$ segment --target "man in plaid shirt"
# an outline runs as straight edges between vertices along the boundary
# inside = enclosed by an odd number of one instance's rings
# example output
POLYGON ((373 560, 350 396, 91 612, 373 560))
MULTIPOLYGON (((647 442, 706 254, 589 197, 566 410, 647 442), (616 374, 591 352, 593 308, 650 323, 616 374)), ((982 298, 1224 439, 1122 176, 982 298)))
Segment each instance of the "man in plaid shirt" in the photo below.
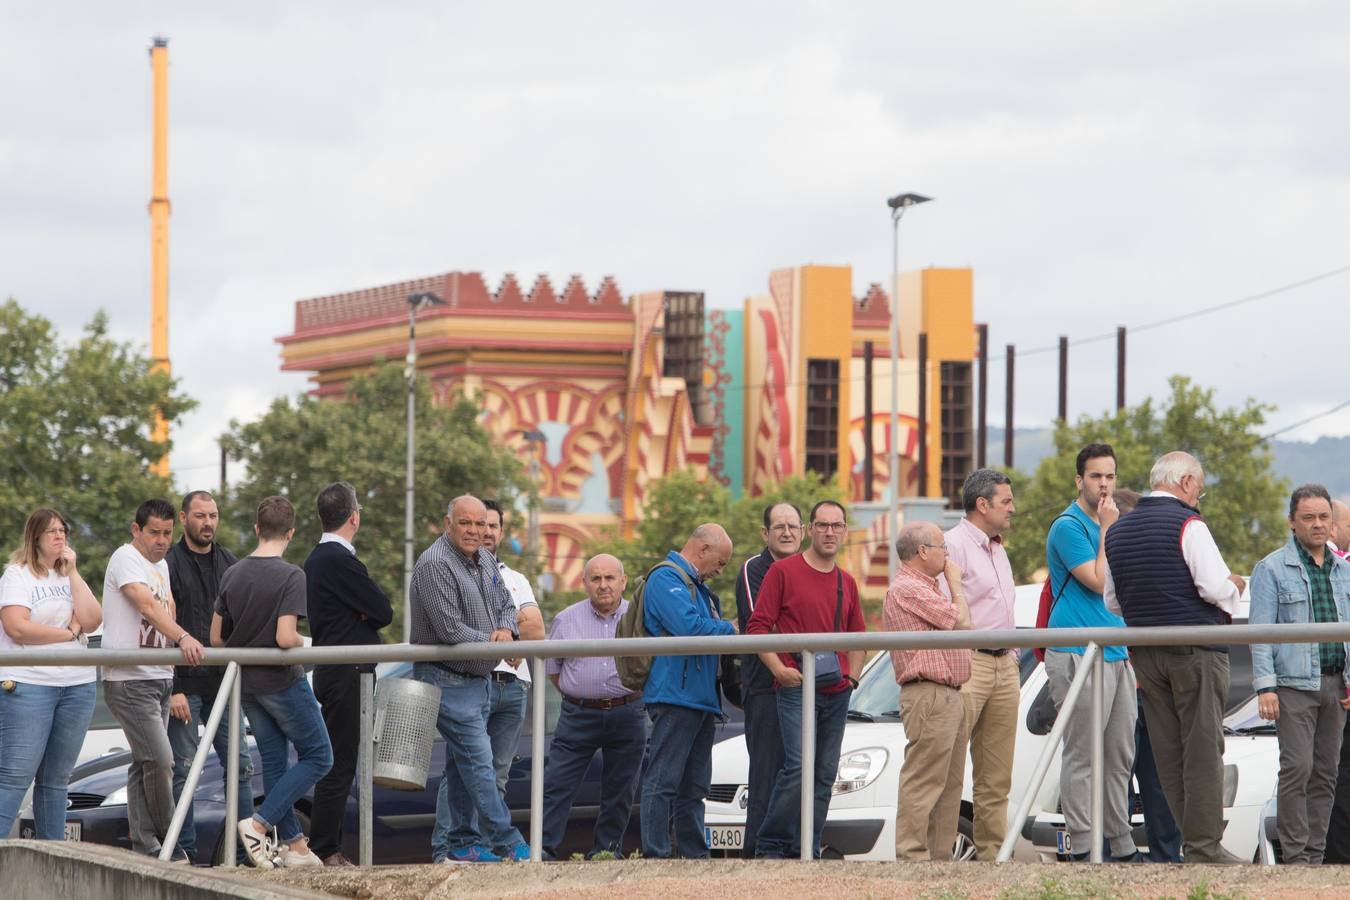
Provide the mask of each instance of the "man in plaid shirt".
MULTIPOLYGON (((1346 684, 1347 644, 1340 642, 1298 644, 1252 644, 1253 687, 1257 691, 1260 717, 1275 721, 1281 751, 1277 804, 1277 829, 1284 863, 1322 864, 1337 779, 1337 769, 1346 709, 1350 707, 1346 684)), ((1292 533, 1286 545, 1265 557, 1254 569, 1251 581, 1249 622, 1254 623, 1321 623, 1350 621, 1350 565, 1327 548, 1333 514, 1329 492, 1322 485, 1308 484, 1297 488, 1291 496, 1289 518, 1292 533)))
MULTIPOLYGON (((900 716, 908 739, 899 780, 896 831, 896 859, 923 861, 949 859, 956 835, 968 737, 968 728, 960 688, 972 674, 969 650, 891 650, 892 665, 900 688, 900 716)), ((900 565, 887 592, 883 609, 884 627, 891 631, 932 631, 965 630, 971 627, 970 611, 964 597, 960 568, 948 558, 943 532, 933 523, 918 522, 905 525, 895 542, 900 565), (945 573, 952 592, 950 601, 942 591, 936 576, 945 573)))

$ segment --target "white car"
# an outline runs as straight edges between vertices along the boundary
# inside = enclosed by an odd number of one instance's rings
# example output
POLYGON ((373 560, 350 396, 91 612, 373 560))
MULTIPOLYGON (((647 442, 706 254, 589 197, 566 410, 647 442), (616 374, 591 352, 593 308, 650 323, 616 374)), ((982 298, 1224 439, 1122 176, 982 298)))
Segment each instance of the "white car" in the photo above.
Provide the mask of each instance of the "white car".
MULTIPOLYGON (((852 700, 831 804, 821 843, 847 859, 893 860, 899 774, 906 740, 898 717, 899 696, 888 654, 879 654, 866 666, 852 700)), ((1255 698, 1251 691, 1250 654, 1245 646, 1234 646, 1225 752, 1225 848, 1246 860, 1256 855, 1257 821, 1278 772, 1278 747, 1271 730, 1255 716, 1255 698)), ((1058 834, 1065 828, 1059 807, 1059 759, 1056 753, 1025 822, 1013 821, 1053 724, 1055 713, 1044 668, 1030 652, 1024 652, 1020 669, 1021 697, 1008 825, 1019 833, 1013 858, 1027 861, 1055 859, 1058 834)), ((742 846, 747 805, 748 757, 742 735, 714 745, 710 796, 705 805, 706 833, 711 849, 734 853, 742 846)), ((971 858, 971 776, 968 762, 954 858, 971 858)), ((1016 615, 1019 628, 1033 626, 1041 588, 1040 584, 1018 587, 1016 615)), ((1137 844, 1145 846, 1141 815, 1135 820, 1137 844)), ((1081 695, 1077 714, 1089 715, 1087 695, 1081 695)))

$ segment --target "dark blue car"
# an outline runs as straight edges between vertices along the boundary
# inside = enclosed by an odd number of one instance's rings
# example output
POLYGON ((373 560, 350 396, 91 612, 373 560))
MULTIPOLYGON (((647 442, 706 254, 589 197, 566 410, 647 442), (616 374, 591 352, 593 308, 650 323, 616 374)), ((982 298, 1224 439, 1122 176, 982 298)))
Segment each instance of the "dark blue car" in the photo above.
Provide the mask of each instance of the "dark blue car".
MULTIPOLYGON (((443 740, 435 741, 430 775, 425 790, 410 792, 374 786, 373 854, 375 864, 413 864, 431 862, 430 842, 435 820, 435 801, 445 757, 443 740)), ((66 831, 70 839, 131 849, 125 801, 127 767, 130 753, 113 753, 80 766, 72 773, 66 831)), ((225 804, 222 768, 213 751, 208 755, 197 790, 194 810, 200 863, 222 859, 225 804)), ((589 850, 600 801, 601 767, 598 754, 578 787, 565 840, 560 850, 564 856, 589 850)), ((528 710, 507 789, 507 800, 514 822, 528 840, 532 735, 532 716, 528 710)), ((354 784, 344 823, 344 855, 356 861, 358 833, 356 788, 354 784)), ((741 711, 727 704, 727 721, 718 726, 716 741, 739 735, 744 729, 741 711)), ((561 697, 551 684, 547 685, 546 732, 550 737, 559 714, 561 697)), ((259 756, 251 738, 248 743, 254 760, 253 793, 259 803, 264 795, 259 756)), ((382 664, 378 677, 408 677, 412 663, 382 664)), ((629 852, 637 848, 638 805, 635 801, 625 848, 629 852)), ((310 797, 305 797, 296 806, 304 832, 309 833, 310 797)), ((20 822, 20 835, 31 835, 32 820, 20 822)))

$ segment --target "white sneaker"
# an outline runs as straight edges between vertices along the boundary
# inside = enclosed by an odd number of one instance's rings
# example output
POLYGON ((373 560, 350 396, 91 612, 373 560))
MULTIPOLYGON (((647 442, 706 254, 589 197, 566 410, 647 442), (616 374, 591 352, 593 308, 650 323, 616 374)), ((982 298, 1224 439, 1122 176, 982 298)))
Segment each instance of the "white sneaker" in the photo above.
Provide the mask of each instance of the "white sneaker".
POLYGON ((269 836, 259 834, 253 829, 251 818, 242 820, 238 823, 237 829, 239 838, 247 860, 249 864, 260 869, 272 869, 275 849, 269 836))
POLYGON ((323 866, 323 861, 306 846, 303 852, 294 851, 287 845, 280 846, 279 863, 282 867, 302 867, 323 866))

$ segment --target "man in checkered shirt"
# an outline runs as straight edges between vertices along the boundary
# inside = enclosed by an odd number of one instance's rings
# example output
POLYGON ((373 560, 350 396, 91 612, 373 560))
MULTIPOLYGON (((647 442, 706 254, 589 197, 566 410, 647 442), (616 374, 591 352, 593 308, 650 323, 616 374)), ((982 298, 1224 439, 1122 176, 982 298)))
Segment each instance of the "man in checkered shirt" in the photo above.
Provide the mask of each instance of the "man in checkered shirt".
MULTIPOLYGON (((950 859, 956 836, 968 738, 968 728, 960 688, 971 676, 971 652, 963 650, 892 650, 890 659, 900 687, 900 717, 908 738, 899 779, 896 830, 896 859, 922 861, 950 859)), ((964 630, 971 628, 970 611, 963 594, 960 568, 948 558, 943 532, 933 523, 917 522, 904 525, 895 543, 900 564, 888 590, 883 609, 884 629, 910 632, 964 630), (945 572, 952 595, 950 601, 940 588, 937 576, 945 572)))

